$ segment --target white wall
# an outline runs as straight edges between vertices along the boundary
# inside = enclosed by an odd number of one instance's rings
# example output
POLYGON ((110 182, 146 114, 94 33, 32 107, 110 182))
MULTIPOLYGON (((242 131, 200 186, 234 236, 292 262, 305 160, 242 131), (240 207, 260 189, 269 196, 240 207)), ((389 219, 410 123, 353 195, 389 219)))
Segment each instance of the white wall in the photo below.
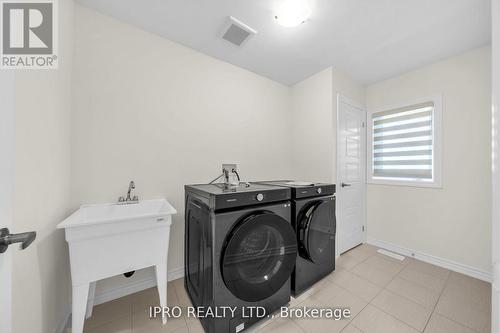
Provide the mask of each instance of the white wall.
POLYGON ((67 250, 63 232, 54 227, 65 217, 70 207, 70 138, 72 45, 73 39, 73 1, 59 1, 59 70, 47 70, 17 71, 15 79, 15 109, 16 113, 15 138, 15 176, 13 222, 13 232, 37 231, 37 240, 25 251, 18 251, 16 245, 10 249, 13 257, 13 332, 18 333, 33 332, 55 332, 59 324, 64 321, 70 302, 70 280, 67 250))
POLYGON ((492 185, 493 192, 492 201, 493 205, 492 222, 492 261, 494 265, 493 273, 492 298, 492 333, 500 333, 500 243, 500 204, 500 173, 499 169, 500 141, 499 135, 500 135, 499 123, 500 115, 500 0, 492 0, 493 25, 492 46, 492 88, 493 98, 492 131, 493 137, 492 146, 492 170, 493 174, 492 185))
POLYGON ((470 266, 481 271, 490 272, 491 267, 491 240, 491 194, 489 190, 491 182, 490 164, 491 134, 491 48, 485 47, 464 54, 379 83, 368 85, 366 92, 366 103, 368 110, 431 95, 443 94, 443 189, 374 185, 368 185, 367 209, 368 223, 368 237, 470 266))
MULTIPOLYGON (((364 85, 354 80, 348 75, 338 70, 334 70, 334 82, 333 86, 334 90, 334 99, 338 93, 362 105, 366 104, 365 103, 365 90, 366 90, 364 85)), ((334 104, 336 108, 336 100, 334 104)))
MULTIPOLYGON (((205 183, 219 175, 222 162, 236 162, 243 180, 252 180, 291 177, 290 91, 288 87, 229 64, 220 61, 80 6, 76 6, 76 24, 73 92, 74 98, 72 176, 74 208, 83 203, 98 202, 113 202, 126 192, 129 180, 135 180, 138 194, 142 199, 164 197, 176 207, 179 213, 174 219, 171 235, 168 267, 172 270, 183 266, 184 210, 184 184, 205 183)), ((124 277, 117 277, 112 284, 108 281, 99 285, 117 286, 125 281, 124 277)), ((98 294, 106 291, 98 285, 98 294)))
MULTIPOLYGON (((12 231, 13 209, 14 172, 15 164, 14 157, 15 149, 14 145, 15 141, 15 102, 14 71, 3 71, 0 75, 0 155, 2 158, 0 165, 0 228, 7 228, 12 231)), ((0 255, 0 278, 2 289, 2 295, 0 298, 0 332, 12 333, 12 311, 11 307, 12 297, 12 251, 6 251, 0 255)))
POLYGON ((336 137, 337 115, 337 95, 341 94, 364 105, 364 86, 356 82, 346 75, 330 67, 302 81, 291 87, 292 119, 292 131, 293 168, 294 178, 308 181, 321 182, 336 182, 336 137))
POLYGON ((297 84, 291 88, 292 131, 293 135, 292 141, 293 157, 293 177, 307 181, 322 182, 328 182, 332 181, 332 173, 334 158, 334 154, 332 138, 333 132, 333 68, 328 68, 297 84))

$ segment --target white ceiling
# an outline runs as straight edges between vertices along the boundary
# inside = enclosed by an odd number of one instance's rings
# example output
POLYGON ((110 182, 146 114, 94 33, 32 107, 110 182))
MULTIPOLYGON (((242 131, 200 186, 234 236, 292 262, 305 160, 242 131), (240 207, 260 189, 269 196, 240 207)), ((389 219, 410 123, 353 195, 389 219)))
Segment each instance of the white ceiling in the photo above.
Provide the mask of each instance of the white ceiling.
POLYGON ((473 48, 489 44, 491 39, 490 0, 312 0, 313 8, 312 16, 306 23, 294 28, 285 28, 275 23, 273 9, 281 0, 77 0, 82 4, 129 23, 217 58, 286 84, 293 84, 329 66, 333 66, 363 83, 369 83, 382 80, 473 48), (221 39, 220 34, 230 14, 258 31, 257 35, 239 48, 221 39))

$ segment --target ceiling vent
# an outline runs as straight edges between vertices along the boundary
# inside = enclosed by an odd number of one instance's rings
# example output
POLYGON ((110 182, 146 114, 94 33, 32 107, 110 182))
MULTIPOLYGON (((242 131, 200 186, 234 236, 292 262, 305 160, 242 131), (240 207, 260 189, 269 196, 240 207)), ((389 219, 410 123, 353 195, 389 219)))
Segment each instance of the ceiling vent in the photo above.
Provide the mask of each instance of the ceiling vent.
POLYGON ((235 18, 230 16, 228 24, 226 25, 222 35, 223 39, 239 47, 241 46, 253 36, 258 32, 235 18))

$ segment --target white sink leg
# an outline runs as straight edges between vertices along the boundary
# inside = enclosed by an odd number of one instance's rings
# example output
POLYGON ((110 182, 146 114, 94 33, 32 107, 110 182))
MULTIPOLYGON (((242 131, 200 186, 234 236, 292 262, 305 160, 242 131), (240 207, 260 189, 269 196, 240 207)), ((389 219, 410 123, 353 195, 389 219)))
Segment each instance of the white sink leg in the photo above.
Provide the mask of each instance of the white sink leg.
POLYGON ((82 333, 83 331, 85 317, 87 305, 88 296, 89 292, 89 284, 87 283, 77 286, 73 286, 72 291, 72 333, 82 333))
MULTIPOLYGON (((164 309, 167 305, 167 265, 165 260, 165 263, 158 264, 155 266, 156 270, 157 287, 159 295, 160 302, 160 306, 164 309)), ((162 313, 162 317, 163 324, 164 326, 167 322, 167 317, 165 316, 163 310, 162 313)))
POLYGON ((88 301, 87 300, 86 318, 90 318, 92 315, 93 308, 94 304, 94 300, 96 287, 96 282, 92 282, 91 284, 90 282, 88 301))

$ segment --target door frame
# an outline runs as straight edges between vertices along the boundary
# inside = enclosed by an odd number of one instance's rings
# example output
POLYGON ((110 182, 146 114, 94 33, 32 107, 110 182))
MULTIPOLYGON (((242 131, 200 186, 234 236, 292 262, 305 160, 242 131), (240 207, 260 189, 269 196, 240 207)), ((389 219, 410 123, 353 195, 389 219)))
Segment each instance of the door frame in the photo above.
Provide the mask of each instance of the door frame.
MULTIPOLYGON (((2 163, 0 163, 0 182, 2 185, 0 188, 0 228, 6 227, 12 230, 13 226, 13 212, 15 149, 15 79, 13 71, 2 71, 0 78, 0 100, 2 104, 0 107, 0 153, 2 156, 2 163)), ((4 253, 0 255, 0 293, 3 295, 0 298, 0 332, 12 333, 12 247, 4 253)))
POLYGON ((500 110, 500 61, 498 57, 500 54, 500 0, 493 0, 492 3, 492 171, 492 261, 492 271, 493 275, 492 288, 492 320, 491 324, 493 333, 500 333, 500 247, 499 243, 500 239, 500 208, 495 204, 500 198, 500 172, 499 167, 500 157, 499 159, 500 149, 499 144, 500 126, 499 122, 500 110))
MULTIPOLYGON (((340 178, 340 160, 339 156, 340 148, 340 106, 342 102, 360 110, 362 112, 364 124, 363 126, 364 132, 364 138, 361 140, 364 141, 364 150, 361 155, 362 161, 364 168, 364 172, 362 172, 363 180, 362 182, 363 186, 363 200, 362 205, 363 209, 362 216, 362 224, 364 228, 363 237, 365 243, 367 239, 367 216, 366 212, 367 208, 366 200, 367 196, 367 177, 366 173, 367 169, 366 165, 367 151, 367 135, 366 131, 367 113, 364 105, 363 104, 345 96, 339 93, 336 96, 336 156, 335 154, 336 162, 336 210, 335 210, 337 225, 337 231, 338 229, 339 222, 338 214, 339 210, 338 209, 339 195, 338 197, 340 178)), ((336 232, 336 257, 340 257, 339 248, 339 232, 336 232)))

